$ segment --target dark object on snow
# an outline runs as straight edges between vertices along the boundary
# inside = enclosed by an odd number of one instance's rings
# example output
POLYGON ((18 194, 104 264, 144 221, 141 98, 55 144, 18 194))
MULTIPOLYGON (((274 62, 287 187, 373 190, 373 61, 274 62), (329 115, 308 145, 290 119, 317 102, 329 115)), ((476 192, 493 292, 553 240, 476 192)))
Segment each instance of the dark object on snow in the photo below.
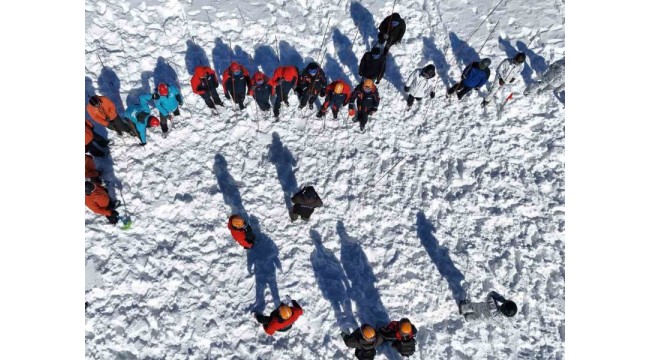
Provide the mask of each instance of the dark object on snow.
POLYGON ((452 86, 447 92, 448 96, 455 92, 456 92, 459 100, 466 94, 473 89, 477 90, 482 86, 487 83, 490 75, 490 70, 489 68, 490 60, 486 58, 478 62, 474 62, 467 66, 463 72, 461 81, 452 86))
POLYGON ((296 221, 299 215, 303 220, 308 221, 315 208, 324 206, 322 201, 312 186, 309 186, 302 189, 291 198, 291 200, 294 205, 290 213, 291 221, 296 221))
POLYGON ((378 335, 369 324, 363 324, 360 328, 356 329, 353 333, 349 334, 341 333, 342 337, 347 347, 356 349, 355 352, 355 357, 360 360, 373 360, 376 354, 376 348, 380 346, 383 343, 384 339, 380 332, 378 335))
POLYGON ((406 27, 405 21, 401 17, 398 12, 386 17, 381 23, 379 27, 378 40, 379 44, 383 44, 386 43, 383 53, 384 55, 388 53, 390 47, 395 44, 400 43, 405 33, 406 27))
POLYGON ((386 60, 385 56, 381 54, 381 50, 377 47, 375 47, 370 51, 365 53, 361 59, 359 65, 359 74, 362 78, 371 79, 374 81, 376 80, 376 84, 380 84, 379 83, 383 77, 386 65, 386 60))
POLYGON ((493 291, 489 293, 485 302, 473 303, 463 299, 459 304, 459 311, 468 321, 482 319, 490 320, 500 317, 513 317, 517 312, 517 305, 511 300, 507 300, 501 295, 493 291))
POLYGON ((414 354, 416 347, 415 335, 417 334, 417 328, 412 324, 408 318, 403 318, 399 321, 392 321, 386 326, 380 328, 380 332, 386 341, 390 341, 392 343, 392 347, 396 349, 402 356, 410 356, 414 354))
POLYGON ((265 331, 268 335, 273 335, 277 331, 283 332, 289 330, 297 319, 303 314, 303 310, 299 304, 295 300, 291 300, 292 306, 290 306, 283 304, 271 312, 272 313, 268 316, 259 313, 255 313, 255 317, 258 323, 262 324, 265 331))

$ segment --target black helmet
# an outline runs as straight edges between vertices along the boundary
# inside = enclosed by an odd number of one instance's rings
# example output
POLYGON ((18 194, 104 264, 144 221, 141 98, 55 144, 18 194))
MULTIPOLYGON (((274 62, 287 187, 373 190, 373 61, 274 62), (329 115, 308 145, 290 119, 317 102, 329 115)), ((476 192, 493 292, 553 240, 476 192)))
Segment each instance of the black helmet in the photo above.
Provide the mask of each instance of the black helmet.
POLYGON ((317 63, 315 62, 311 62, 307 65, 307 69, 317 69, 319 67, 317 63))
POLYGON ((522 52, 518 52, 514 57, 514 62, 518 64, 520 64, 524 62, 526 58, 526 55, 522 52))
POLYGON ((435 66, 432 64, 428 64, 430 65, 425 66, 422 71, 423 76, 428 79, 433 78, 435 75, 435 66))
POLYGON ((491 63, 491 60, 488 58, 484 58, 479 62, 479 66, 481 69, 485 69, 489 67, 491 63))
POLYGON ((90 105, 94 107, 98 107, 101 103, 101 101, 98 96, 94 95, 90 97, 89 101, 90 105))
POLYGON ((372 48, 371 53, 373 55, 379 55, 381 53, 381 49, 378 47, 376 46, 372 48))
POLYGON ((93 182, 89 181, 85 181, 85 193, 86 195, 90 195, 95 189, 95 186, 93 182))
POLYGON ((517 312, 517 306, 513 301, 509 300, 507 300, 501 305, 500 310, 506 317, 513 317, 517 312))

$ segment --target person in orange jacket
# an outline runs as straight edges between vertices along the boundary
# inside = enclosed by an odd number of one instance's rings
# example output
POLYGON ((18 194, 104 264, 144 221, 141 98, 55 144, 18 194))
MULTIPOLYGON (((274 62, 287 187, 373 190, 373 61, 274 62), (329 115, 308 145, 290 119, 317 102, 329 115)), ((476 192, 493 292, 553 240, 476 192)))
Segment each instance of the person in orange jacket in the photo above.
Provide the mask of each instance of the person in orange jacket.
POLYGON ((288 331, 299 317, 303 314, 303 310, 295 300, 291 300, 292 307, 283 303, 268 316, 264 316, 263 314, 255 313, 255 317, 258 322, 263 325, 264 330, 267 334, 272 336, 277 331, 283 332, 288 331))
POLYGON ((296 88, 298 81, 298 69, 294 66, 281 66, 276 69, 269 83, 275 90, 276 97, 273 109, 274 116, 278 122, 278 119, 282 101, 287 107, 289 104, 288 100, 290 91, 296 88))
POLYGON ((236 214, 231 216, 228 221, 228 228, 235 241, 248 250, 254 245, 255 236, 250 225, 246 223, 244 219, 239 215, 236 214))
POLYGON ((90 152, 92 155, 102 157, 106 156, 106 153, 99 147, 105 148, 109 145, 109 141, 101 136, 94 132, 94 126, 89 120, 85 119, 85 152, 90 152))
POLYGON ((86 154, 85 157, 85 178, 87 179, 91 179, 93 182, 101 184, 101 180, 100 177, 102 173, 101 172, 101 171, 96 170, 96 168, 93 157, 90 155, 86 154))
POLYGON ((234 61, 232 61, 229 67, 223 72, 222 79, 222 84, 226 98, 229 99, 232 97, 234 103, 238 104, 240 110, 244 110, 244 101, 248 92, 251 88, 251 81, 249 72, 245 67, 234 61))
POLYGON ((214 70, 207 66, 197 66, 191 80, 191 85, 193 92, 201 96, 204 100, 207 106, 212 109, 216 109, 216 105, 224 107, 224 105, 219 96, 217 91, 219 84, 218 78, 214 70))
POLYGON ((117 112, 115 105, 108 97, 94 95, 89 98, 89 102, 86 107, 88 113, 94 121, 108 128, 117 132, 121 137, 125 131, 126 132, 135 135, 135 130, 131 128, 128 124, 124 122, 117 112))
POLYGON ((111 224, 117 224, 119 217, 119 213, 115 210, 120 204, 120 200, 114 200, 110 198, 106 189, 102 186, 89 181, 85 181, 85 204, 91 211, 99 215, 105 215, 111 224))

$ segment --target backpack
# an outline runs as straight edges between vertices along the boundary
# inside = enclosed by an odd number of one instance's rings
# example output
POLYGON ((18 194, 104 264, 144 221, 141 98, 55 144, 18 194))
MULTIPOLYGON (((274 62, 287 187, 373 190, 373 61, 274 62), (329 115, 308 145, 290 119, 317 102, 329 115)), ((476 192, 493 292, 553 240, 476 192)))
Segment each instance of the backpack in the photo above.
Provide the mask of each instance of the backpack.
POLYGON ((416 342, 414 338, 412 338, 408 340, 403 340, 396 343, 396 348, 399 353, 403 356, 410 356, 414 354, 416 346, 416 342))

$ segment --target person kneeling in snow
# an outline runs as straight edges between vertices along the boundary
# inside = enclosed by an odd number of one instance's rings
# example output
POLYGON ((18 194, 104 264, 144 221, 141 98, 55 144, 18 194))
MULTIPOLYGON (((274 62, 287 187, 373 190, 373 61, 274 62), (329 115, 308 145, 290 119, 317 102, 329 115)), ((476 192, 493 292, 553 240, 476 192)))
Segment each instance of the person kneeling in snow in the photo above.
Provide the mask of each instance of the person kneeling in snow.
POLYGON ((170 86, 163 82, 157 86, 156 91, 152 94, 143 96, 141 102, 146 99, 146 101, 153 100, 155 106, 158 110, 160 114, 160 125, 163 133, 166 134, 168 130, 167 122, 172 119, 172 113, 176 116, 180 116, 179 106, 183 106, 183 99, 178 89, 174 85, 170 86))
POLYGON ((113 209, 115 209, 120 205, 120 201, 111 199, 110 198, 106 189, 102 186, 91 181, 85 181, 85 204, 91 211, 99 215, 104 215, 112 225, 118 223, 119 213, 113 209))
POLYGON ((294 195, 291 200, 294 205, 292 208, 290 215, 292 221, 297 220, 299 215, 304 221, 308 221, 313 212, 315 208, 323 206, 323 203, 313 187, 314 186, 307 186, 294 195))
POLYGON ((409 94, 407 101, 407 108, 410 109, 415 99, 416 100, 420 101, 428 92, 431 98, 435 98, 434 86, 435 68, 433 64, 430 64, 421 69, 416 69, 408 78, 404 87, 404 91, 409 94))
POLYGON ((412 324, 408 318, 403 318, 399 321, 392 321, 386 326, 380 328, 380 333, 384 338, 386 340, 392 342, 392 347, 396 349, 402 356, 410 356, 414 354, 416 346, 416 341, 414 337, 417 333, 416 327, 412 324))
POLYGON ((374 328, 368 324, 363 324, 360 328, 356 329, 352 334, 340 333, 347 347, 356 349, 355 352, 355 357, 360 360, 373 360, 376 354, 376 348, 380 346, 383 343, 384 339, 381 334, 377 334, 374 328))
POLYGON ((255 313, 255 317, 258 322, 263 325, 264 331, 269 335, 273 335, 277 331, 283 332, 288 331, 299 317, 303 314, 303 310, 295 300, 291 300, 292 306, 289 306, 285 304, 280 305, 277 309, 273 310, 269 316, 264 315, 259 313, 255 313))
POLYGON ((139 99, 140 103, 129 106, 125 112, 135 127, 142 146, 146 145, 147 139, 146 131, 147 127, 152 127, 161 125, 159 119, 151 115, 149 105, 146 103, 152 98, 150 94, 144 94, 146 95, 141 95, 139 99))
POLYGON ((494 291, 489 293, 485 302, 473 303, 463 299, 459 304, 459 312, 468 321, 483 319, 489 320, 498 318, 503 316, 508 317, 513 317, 517 312, 517 305, 511 300, 507 300, 501 295, 494 291))
POLYGON ((244 219, 239 215, 234 215, 230 216, 228 223, 228 227, 234 240, 246 249, 250 249, 254 244, 255 236, 250 225, 246 223, 244 219))

